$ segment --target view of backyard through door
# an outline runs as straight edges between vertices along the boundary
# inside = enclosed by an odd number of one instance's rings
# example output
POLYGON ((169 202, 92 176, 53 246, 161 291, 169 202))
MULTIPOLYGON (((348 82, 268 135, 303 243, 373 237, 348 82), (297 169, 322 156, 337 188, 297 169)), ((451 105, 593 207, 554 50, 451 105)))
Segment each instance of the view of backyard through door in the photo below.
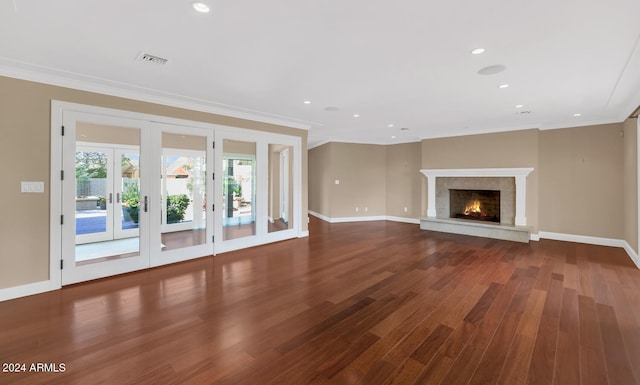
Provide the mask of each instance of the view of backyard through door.
MULTIPOLYGON (((77 142, 75 157, 75 169, 76 187, 75 206, 76 262, 84 262, 105 257, 136 255, 139 251, 140 167, 139 146, 110 143, 77 142)), ((90 129, 80 125, 81 138, 91 140, 90 129)))
POLYGON ((223 236, 224 240, 234 239, 256 235, 256 168, 256 144, 251 142, 235 141, 224 139, 223 166, 223 225, 224 229, 223 236))
MULTIPOLYGON (((85 146, 78 146, 76 153, 76 166, 75 170, 76 182, 76 244, 80 245, 96 242, 130 238, 138 236, 139 196, 139 155, 136 151, 113 148, 105 148, 85 146)), ((98 249, 88 246, 77 248, 76 260, 79 261, 108 256, 110 252, 107 248, 98 249)), ((129 244, 132 252, 135 247, 134 242, 122 241, 120 245, 129 244)))
POLYGON ((161 222, 161 247, 163 252, 180 248, 206 244, 207 218, 206 180, 207 160, 206 154, 207 136, 189 135, 180 133, 162 132, 162 151, 161 222))

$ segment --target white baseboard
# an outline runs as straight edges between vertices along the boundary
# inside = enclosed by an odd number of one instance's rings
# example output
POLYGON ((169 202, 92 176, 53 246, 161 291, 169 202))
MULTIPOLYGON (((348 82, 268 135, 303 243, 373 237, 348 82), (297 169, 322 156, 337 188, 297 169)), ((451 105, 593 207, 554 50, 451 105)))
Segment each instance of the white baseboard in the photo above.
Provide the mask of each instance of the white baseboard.
POLYGON ((0 289, 0 302, 27 296, 43 293, 51 290, 50 280, 49 282, 48 280, 24 285, 0 289))
POLYGON ((298 238, 302 238, 310 236, 309 235, 309 231, 301 231, 298 236, 298 238))
POLYGON ((339 223, 356 222, 377 221, 385 220, 387 218, 384 216, 363 216, 361 217, 343 217, 333 218, 331 219, 331 223, 339 223))
POLYGON ((411 218, 392 216, 387 216, 386 215, 385 220, 397 222, 407 223, 414 224, 420 224, 420 220, 417 218, 411 218))
POLYGON ((316 212, 309 210, 308 209, 308 214, 309 214, 326 222, 332 223, 331 222, 331 218, 328 217, 316 212))
POLYGON ((541 237, 539 236, 541 235, 537 234, 531 233, 530 236, 530 240, 533 241, 539 241, 541 237))
POLYGON ((418 218, 408 218, 393 216, 372 216, 350 217, 345 217, 331 218, 313 211, 309 210, 308 213, 324 221, 331 223, 363 222, 370 221, 376 221, 385 220, 390 221, 407 223, 414 224, 419 224, 420 222, 418 218))
POLYGON ((640 269, 640 259, 638 255, 626 241, 621 239, 617 239, 597 237, 588 236, 540 231, 539 234, 539 238, 588 244, 623 248, 627 253, 637 267, 640 269))
POLYGON ((624 247, 625 241, 620 239, 605 238, 579 235, 571 234, 559 233, 540 231, 538 234, 541 239, 559 240, 562 241, 582 243, 596 245, 616 247, 624 247))
POLYGON ((625 240, 624 244, 624 248, 627 253, 630 257, 636 266, 640 269, 640 259, 637 252, 633 250, 633 249, 625 240))

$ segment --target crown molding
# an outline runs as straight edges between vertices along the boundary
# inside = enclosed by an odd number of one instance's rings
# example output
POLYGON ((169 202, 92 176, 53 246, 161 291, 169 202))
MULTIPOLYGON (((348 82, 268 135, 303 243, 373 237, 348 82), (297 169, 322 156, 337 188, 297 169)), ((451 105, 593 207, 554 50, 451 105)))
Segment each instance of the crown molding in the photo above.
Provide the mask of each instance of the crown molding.
POLYGON ((310 131, 311 126, 308 122, 298 121, 294 119, 242 108, 155 90, 138 87, 70 72, 13 61, 0 57, 0 76, 41 83, 50 85, 134 100, 156 104, 248 120, 310 131))

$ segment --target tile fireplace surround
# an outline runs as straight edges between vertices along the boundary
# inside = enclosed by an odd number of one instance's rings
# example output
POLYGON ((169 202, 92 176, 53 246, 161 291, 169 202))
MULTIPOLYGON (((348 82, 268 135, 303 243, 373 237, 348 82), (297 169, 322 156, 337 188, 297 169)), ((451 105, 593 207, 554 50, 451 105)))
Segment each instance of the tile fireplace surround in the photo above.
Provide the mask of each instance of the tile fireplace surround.
POLYGON ((427 210, 427 217, 421 219, 421 229, 437 231, 524 242, 528 242, 530 237, 530 230, 527 226, 526 211, 526 178, 532 172, 534 168, 479 168, 475 169, 426 169, 420 170, 428 179, 427 210), (478 189, 501 190, 501 224, 449 218, 449 189, 478 189))

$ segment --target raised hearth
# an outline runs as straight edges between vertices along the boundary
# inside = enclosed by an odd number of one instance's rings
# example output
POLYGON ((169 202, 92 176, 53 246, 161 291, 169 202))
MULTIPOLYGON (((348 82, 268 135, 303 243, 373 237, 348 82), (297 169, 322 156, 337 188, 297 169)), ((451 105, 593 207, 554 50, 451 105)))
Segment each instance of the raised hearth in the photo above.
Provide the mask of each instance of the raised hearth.
POLYGON ((530 230, 525 227, 506 225, 489 222, 461 220, 462 219, 424 218, 421 220, 420 229, 426 230, 466 235, 528 243, 530 239, 530 230))

